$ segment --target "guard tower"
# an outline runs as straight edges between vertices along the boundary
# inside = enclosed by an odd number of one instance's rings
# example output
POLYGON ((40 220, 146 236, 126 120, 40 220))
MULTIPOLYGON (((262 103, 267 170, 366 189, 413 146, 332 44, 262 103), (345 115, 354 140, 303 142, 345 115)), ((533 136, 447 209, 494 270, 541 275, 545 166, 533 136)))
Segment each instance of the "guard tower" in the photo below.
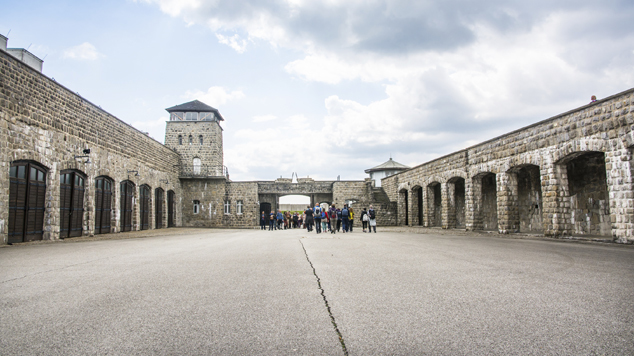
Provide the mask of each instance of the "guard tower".
POLYGON ((223 152, 222 129, 219 122, 224 120, 218 110, 199 101, 196 100, 165 109, 170 113, 170 118, 166 125, 165 145, 179 153, 181 158, 181 169, 180 176, 185 177, 223 177, 223 152))

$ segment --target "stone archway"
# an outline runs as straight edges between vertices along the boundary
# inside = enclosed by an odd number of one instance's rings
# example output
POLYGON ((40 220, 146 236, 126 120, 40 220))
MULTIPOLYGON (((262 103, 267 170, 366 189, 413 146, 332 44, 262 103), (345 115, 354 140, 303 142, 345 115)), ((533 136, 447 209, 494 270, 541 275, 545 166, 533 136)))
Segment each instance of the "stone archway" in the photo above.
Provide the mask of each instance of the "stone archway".
POLYGON ((456 228, 463 229, 466 227, 465 210, 466 202, 465 179, 461 177, 454 177, 448 180, 447 188, 448 206, 448 222, 447 224, 448 228, 456 228))

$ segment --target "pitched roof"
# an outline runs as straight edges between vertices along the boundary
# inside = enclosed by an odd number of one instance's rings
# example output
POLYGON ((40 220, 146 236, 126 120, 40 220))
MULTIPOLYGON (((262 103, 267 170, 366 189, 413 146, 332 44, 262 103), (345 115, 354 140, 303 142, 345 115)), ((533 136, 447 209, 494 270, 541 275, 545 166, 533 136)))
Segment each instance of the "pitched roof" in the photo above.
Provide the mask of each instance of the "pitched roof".
POLYGON ((405 170, 411 168, 409 167, 392 160, 392 158, 391 157, 388 161, 381 164, 372 168, 365 170, 365 173, 368 173, 376 171, 393 170, 405 170))
POLYGON ((194 100, 189 102, 171 107, 164 110, 170 112, 213 112, 217 114, 219 120, 224 120, 218 110, 198 100, 194 100))

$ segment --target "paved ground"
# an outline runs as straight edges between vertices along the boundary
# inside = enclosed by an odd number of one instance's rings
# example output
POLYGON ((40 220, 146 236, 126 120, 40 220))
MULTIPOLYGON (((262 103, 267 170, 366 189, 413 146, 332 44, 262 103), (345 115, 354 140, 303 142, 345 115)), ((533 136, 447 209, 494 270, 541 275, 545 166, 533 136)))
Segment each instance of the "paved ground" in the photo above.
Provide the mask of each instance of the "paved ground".
POLYGON ((154 232, 107 235, 124 239, 43 243, 0 248, 0 354, 5 355, 335 355, 451 355, 634 354, 634 247, 626 246, 558 242, 436 231, 427 234, 387 231, 371 234, 308 234, 301 230, 286 231, 173 229, 154 232))

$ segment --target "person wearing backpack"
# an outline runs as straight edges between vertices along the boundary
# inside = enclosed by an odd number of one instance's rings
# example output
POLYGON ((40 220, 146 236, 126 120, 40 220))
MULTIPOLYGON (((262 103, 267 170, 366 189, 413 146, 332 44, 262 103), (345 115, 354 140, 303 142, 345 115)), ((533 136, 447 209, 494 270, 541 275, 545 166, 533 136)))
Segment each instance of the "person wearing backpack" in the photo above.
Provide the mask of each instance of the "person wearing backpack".
POLYGON ((321 233, 321 209, 317 203, 313 211, 314 216, 316 233, 319 234, 321 233))
POLYGON ((369 221, 369 226, 368 233, 371 233, 373 228, 375 233, 376 233, 376 213, 372 205, 370 205, 370 207, 368 211, 369 221))
POLYGON ((338 232, 340 231, 342 219, 341 210, 337 208, 336 210, 337 220, 336 228, 338 232))
POLYGON ((337 218, 337 210, 335 206, 335 204, 333 204, 330 209, 329 211, 330 223, 330 230, 331 234, 335 234, 337 230, 336 228, 338 219, 337 218))
POLYGON ((342 221, 342 227, 343 233, 344 233, 348 232, 349 226, 348 228, 349 222, 349 212, 347 204, 344 204, 344 206, 342 210, 341 209, 342 221))

